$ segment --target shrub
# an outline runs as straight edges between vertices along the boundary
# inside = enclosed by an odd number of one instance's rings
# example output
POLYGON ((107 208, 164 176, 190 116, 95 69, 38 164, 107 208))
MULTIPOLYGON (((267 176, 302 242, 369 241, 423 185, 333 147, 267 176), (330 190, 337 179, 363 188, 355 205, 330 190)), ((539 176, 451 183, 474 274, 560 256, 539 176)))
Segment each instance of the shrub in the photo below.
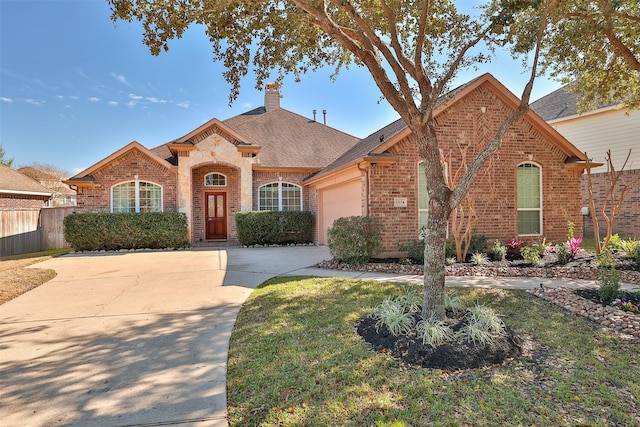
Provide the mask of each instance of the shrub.
POLYGON ((446 265, 453 265, 457 263, 457 258, 454 256, 450 257, 447 257, 446 260, 446 265))
POLYGON ((492 245, 491 251, 493 255, 493 259, 496 261, 501 261, 505 260, 507 252, 507 247, 503 245, 502 245, 500 241, 496 239, 493 246, 492 245))
POLYGON ((370 217, 350 216, 336 219, 328 231, 328 247, 333 258, 352 264, 367 263, 379 250, 382 239, 382 227, 377 217, 370 217))
POLYGON ((619 284, 621 275, 619 271, 614 267, 609 268, 600 269, 599 284, 599 289, 598 293, 602 301, 607 302, 612 300, 618 296, 620 288, 619 284))
POLYGON ((531 248, 537 251, 540 257, 544 257, 544 256, 549 249, 551 245, 546 242, 546 238, 544 238, 542 242, 535 242, 531 244, 531 248))
POLYGON ((521 248, 524 243, 524 241, 515 239, 513 239, 508 242, 507 243, 507 259, 512 260, 518 259, 522 257, 521 252, 521 248))
POLYGON ((456 314, 460 313, 465 310, 465 305, 462 299, 458 295, 446 293, 444 297, 445 310, 450 311, 456 314))
POLYGON ((561 243, 555 246, 555 251, 559 263, 564 264, 568 263, 569 259, 569 250, 568 246, 564 243, 561 243))
POLYGON ((604 250, 608 249, 612 252, 617 252, 621 250, 621 244, 622 240, 619 235, 617 233, 610 236, 609 241, 608 241, 606 246, 603 245, 604 241, 604 238, 601 243, 603 251, 604 250))
POLYGON ((235 219, 238 242, 242 245, 254 245, 258 244, 263 245, 297 243, 308 243, 312 241, 314 218, 312 213, 307 211, 251 211, 247 212, 236 212, 235 219))
POLYGON ((567 243, 569 250, 570 253, 572 257, 575 257, 579 251, 582 241, 582 237, 572 237, 567 243))
POLYGON ((455 241, 450 241, 446 243, 445 248, 445 256, 448 258, 453 257, 457 257, 457 253, 455 243, 455 241))
POLYGON ((399 249, 402 251, 406 251, 409 257, 417 261, 422 262, 424 261, 424 249, 425 245, 424 240, 408 240, 403 244, 399 244, 399 249))
POLYGON ((496 336, 503 334, 505 330, 505 324, 491 308, 483 305, 477 305, 467 310, 469 311, 466 313, 467 323, 463 329, 459 332, 460 336, 475 343, 479 342, 483 344, 491 344, 496 336))
POLYGON ((425 320, 420 320, 416 326, 418 336, 422 338, 423 344, 432 346, 434 348, 442 344, 455 338, 455 334, 447 324, 443 321, 425 320))
POLYGON ((64 235, 66 240, 72 248, 78 251, 133 249, 147 248, 151 249, 180 248, 189 247, 189 242, 187 238, 187 219, 185 213, 171 212, 147 212, 143 213, 79 213, 66 216, 63 221, 64 235))
POLYGON ((403 308, 404 312, 419 312, 421 308, 423 302, 423 298, 421 294, 421 289, 418 287, 413 287, 405 286, 403 289, 404 293, 400 296, 395 299, 403 308))
POLYGON ((621 250, 624 252, 627 257, 634 258, 636 263, 640 263, 640 240, 632 239, 626 239, 620 241, 619 245, 621 250))
POLYGON ((487 255, 483 253, 479 253, 477 252, 472 254, 471 259, 474 264, 478 266, 480 266, 484 265, 489 261, 487 255))
POLYGON ((611 250, 607 247, 599 254, 595 254, 595 260, 597 267, 601 269, 606 268, 610 268, 615 266, 615 262, 613 254, 611 250))
POLYGON ((486 236, 473 234, 470 241, 469 247, 467 253, 475 253, 484 252, 487 247, 487 240, 486 236))
POLYGON ((409 333, 414 326, 414 319, 412 314, 405 311, 402 303, 397 298, 389 297, 375 308, 371 317, 377 320, 375 325, 377 330, 384 325, 392 335, 395 336, 405 335, 409 333))
POLYGON ((534 247, 523 247, 521 250, 522 255, 524 260, 527 264, 534 265, 534 266, 539 264, 540 255, 538 249, 534 247))

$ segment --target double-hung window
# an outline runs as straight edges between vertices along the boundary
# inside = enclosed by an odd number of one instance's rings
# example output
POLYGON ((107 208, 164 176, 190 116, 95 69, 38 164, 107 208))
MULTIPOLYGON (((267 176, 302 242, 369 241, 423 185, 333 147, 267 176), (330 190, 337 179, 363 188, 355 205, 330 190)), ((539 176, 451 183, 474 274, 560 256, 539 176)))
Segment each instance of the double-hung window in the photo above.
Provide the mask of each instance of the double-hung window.
POLYGON ((542 235, 542 179, 541 168, 537 165, 533 163, 522 163, 517 168, 517 202, 518 224, 518 235, 542 235))

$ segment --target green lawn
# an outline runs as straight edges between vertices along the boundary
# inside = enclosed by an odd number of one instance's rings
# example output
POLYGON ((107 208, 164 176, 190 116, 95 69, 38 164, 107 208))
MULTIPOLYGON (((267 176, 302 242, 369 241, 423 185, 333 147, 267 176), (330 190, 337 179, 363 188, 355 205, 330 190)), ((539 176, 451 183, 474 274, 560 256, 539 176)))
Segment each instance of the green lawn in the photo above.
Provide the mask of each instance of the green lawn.
POLYGON ((640 345, 625 343, 541 300, 521 291, 455 289, 469 302, 478 301, 490 305, 503 315, 506 323, 533 337, 536 345, 529 355, 502 366, 457 372, 411 368, 403 365, 388 355, 372 352, 356 333, 354 323, 387 296, 402 294, 402 284, 334 278, 298 278, 276 278, 255 290, 240 311, 231 339, 228 369, 228 404, 231 426, 266 426, 487 426, 502 425, 575 426, 640 425, 640 345))

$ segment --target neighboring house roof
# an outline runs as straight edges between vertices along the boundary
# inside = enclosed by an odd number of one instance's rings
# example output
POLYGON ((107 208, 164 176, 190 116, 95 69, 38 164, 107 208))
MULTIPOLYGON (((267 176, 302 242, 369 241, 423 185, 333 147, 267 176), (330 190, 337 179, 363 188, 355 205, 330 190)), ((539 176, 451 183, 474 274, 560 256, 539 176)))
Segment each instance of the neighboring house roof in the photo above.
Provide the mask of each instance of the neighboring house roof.
POLYGON ((3 165, 0 165, 0 193, 9 194, 14 194, 40 196, 46 196, 50 197, 52 195, 52 191, 38 183, 38 182, 15 170, 3 165))
POLYGON ((160 156, 155 152, 148 149, 136 141, 132 141, 132 142, 102 160, 79 173, 64 182, 69 185, 88 185, 94 181, 93 173, 106 166, 115 160, 126 154, 132 150, 138 150, 162 166, 166 167, 168 169, 173 169, 175 165, 172 164, 160 156))
MULTIPOLYGON (((368 161, 373 161, 371 157, 376 156, 384 156, 387 149, 407 136, 410 132, 406 124, 401 118, 375 132, 363 139, 355 146, 318 173, 308 178, 307 181, 311 181, 337 171, 353 163, 358 163, 363 159, 369 157, 368 161)), ((496 79, 492 75, 487 73, 466 83, 442 96, 434 110, 434 118, 481 85, 486 84, 505 102, 515 109, 521 101, 496 79)), ((584 160, 584 154, 543 120, 537 114, 530 110, 525 116, 526 120, 557 144, 560 149, 570 157, 584 160)))
POLYGON ((55 195, 75 196, 76 192, 68 187, 68 185, 64 184, 60 178, 52 174, 30 166, 18 168, 18 172, 19 172, 35 180, 45 187, 51 190, 55 195))
MULTIPOLYGON (((571 85, 568 84, 545 96, 532 103, 531 108, 546 121, 551 121, 567 117, 574 116, 579 114, 578 107, 578 98, 576 93, 569 90, 571 85)), ((615 103, 598 105, 598 109, 616 105, 615 103)))

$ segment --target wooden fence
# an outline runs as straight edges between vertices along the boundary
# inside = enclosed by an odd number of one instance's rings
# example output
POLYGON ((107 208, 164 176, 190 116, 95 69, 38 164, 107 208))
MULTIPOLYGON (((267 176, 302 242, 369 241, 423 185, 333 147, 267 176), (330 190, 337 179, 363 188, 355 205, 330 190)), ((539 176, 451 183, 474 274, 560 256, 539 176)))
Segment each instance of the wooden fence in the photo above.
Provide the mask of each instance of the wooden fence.
POLYGON ((75 207, 62 207, 60 208, 25 209, 0 210, 0 256, 5 256, 68 247, 63 234, 63 218, 74 211, 75 207))

